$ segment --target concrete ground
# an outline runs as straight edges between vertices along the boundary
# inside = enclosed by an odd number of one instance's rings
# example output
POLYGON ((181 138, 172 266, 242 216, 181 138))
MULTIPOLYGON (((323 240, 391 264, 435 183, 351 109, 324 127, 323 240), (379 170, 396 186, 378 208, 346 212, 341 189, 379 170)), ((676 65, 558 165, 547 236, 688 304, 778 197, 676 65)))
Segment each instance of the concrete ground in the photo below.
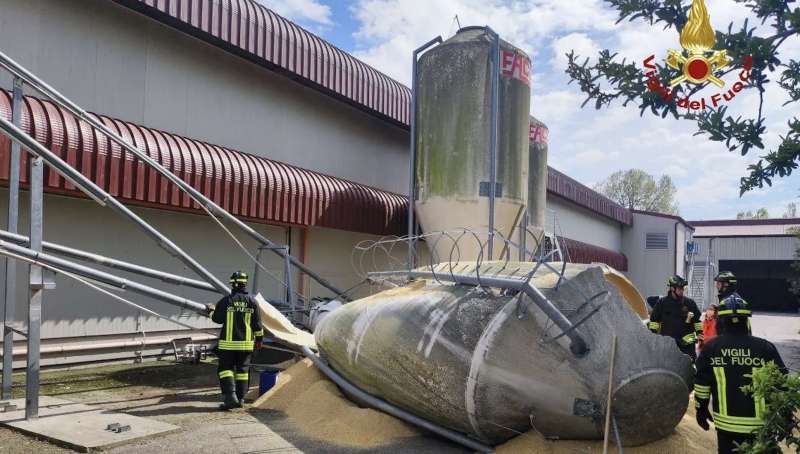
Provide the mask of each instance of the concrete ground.
MULTIPOLYGON (((103 452, 148 454, 195 453, 254 454, 269 453, 300 453, 361 454, 368 450, 333 448, 323 442, 306 437, 279 412, 246 409, 229 412, 218 412, 219 391, 216 379, 216 365, 210 362, 197 365, 174 365, 170 360, 134 365, 112 366, 63 372, 44 373, 42 377, 42 394, 158 420, 179 426, 181 431, 118 447, 103 452)), ((6 428, 0 428, 0 453, 23 453, 38 454, 67 453, 72 451, 21 434, 6 428)), ((423 454, 462 454, 467 452, 440 439, 422 437, 403 441, 402 445, 381 447, 380 452, 400 454, 406 453, 423 454)), ((21 396, 24 389, 23 376, 16 376, 15 396, 21 396)))
POLYGON ((800 372, 800 314, 794 313, 769 313, 766 312, 754 314, 752 322, 753 334, 771 341, 777 347, 782 358, 789 369, 794 372, 800 372))

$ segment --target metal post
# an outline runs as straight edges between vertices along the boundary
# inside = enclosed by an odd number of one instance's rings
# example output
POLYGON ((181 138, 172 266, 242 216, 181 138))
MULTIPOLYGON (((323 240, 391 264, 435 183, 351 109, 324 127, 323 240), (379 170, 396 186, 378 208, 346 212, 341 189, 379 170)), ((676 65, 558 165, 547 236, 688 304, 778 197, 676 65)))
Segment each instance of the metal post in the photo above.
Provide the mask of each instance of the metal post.
MULTIPOLYGON (((15 320, 16 290, 16 261, 6 259, 5 291, 4 302, 2 388, 0 399, 12 399, 13 367, 13 348, 14 332, 11 327, 15 320)), ((8 221, 7 228, 9 232, 16 233, 18 228, 19 184, 20 166, 20 147, 18 143, 12 141, 10 155, 8 221)), ((23 80, 15 76, 13 84, 12 121, 15 126, 20 126, 21 122, 23 87, 23 80)))
MULTIPOLYGON (((291 273, 291 264, 288 258, 284 262, 284 272, 287 296, 287 300, 290 306, 291 314, 290 320, 294 322, 298 320, 297 316, 296 297, 294 292, 293 277, 291 273)), ((284 248, 286 253, 285 257, 289 256, 290 251, 288 245, 284 248)))
POLYGON ((490 72, 491 82, 491 101, 490 146, 490 177, 489 200, 489 221, 488 244, 487 251, 489 260, 493 259, 493 249, 495 212, 496 182, 497 178, 496 171, 498 128, 499 86, 500 68, 500 36, 487 26, 486 29, 489 34, 493 36, 492 58, 493 60, 490 72))
POLYGON ((521 224, 519 227, 520 232, 518 258, 520 262, 526 261, 527 251, 526 242, 527 244, 527 228, 529 220, 529 215, 526 207, 522 217, 521 224))
POLYGON ((254 268, 253 278, 251 286, 251 293, 254 295, 258 293, 259 287, 258 280, 259 282, 260 267, 262 252, 264 248, 259 246, 256 256, 256 262, 254 268))
POLYGON ((412 70, 412 80, 410 114, 410 153, 409 168, 408 223, 408 258, 407 262, 409 272, 414 268, 414 242, 415 228, 414 209, 416 194, 416 162, 417 154, 416 131, 416 120, 417 114, 416 110, 417 94, 417 66, 419 54, 433 45, 442 42, 441 36, 438 36, 413 51, 412 70))
MULTIPOLYGON (((40 331, 44 283, 42 267, 31 264, 29 268, 29 299, 27 351, 26 388, 26 420, 37 419, 39 411, 40 331)), ((30 244, 29 248, 37 253, 42 251, 43 205, 43 177, 44 163, 41 157, 30 160, 30 244)))

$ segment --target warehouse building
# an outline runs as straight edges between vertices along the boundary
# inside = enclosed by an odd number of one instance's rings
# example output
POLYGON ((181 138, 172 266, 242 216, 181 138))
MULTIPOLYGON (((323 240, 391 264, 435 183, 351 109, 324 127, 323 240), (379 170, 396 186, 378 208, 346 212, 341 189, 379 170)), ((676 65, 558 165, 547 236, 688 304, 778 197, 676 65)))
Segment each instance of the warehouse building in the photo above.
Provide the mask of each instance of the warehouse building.
MULTIPOLYGON (((79 3, 56 0, 0 0, 0 50, 25 66, 226 209, 278 244, 287 245, 295 256, 342 289, 362 281, 351 267, 352 248, 362 241, 406 234, 410 89, 252 0, 88 0, 79 3)), ((234 269, 254 270, 250 260, 227 235, 169 183, 80 121, 28 90, 24 103, 22 128, 162 231, 222 280, 234 269)), ((559 235, 570 260, 583 263, 603 262, 628 273, 645 294, 662 292, 665 275, 687 271, 692 228, 682 219, 628 210, 555 169, 549 169, 547 185, 548 229, 559 235)), ((111 359, 134 352, 141 356, 165 351, 171 339, 188 335, 200 340, 213 338, 210 322, 167 305, 126 293, 124 297, 199 328, 189 332, 115 302, 69 279, 58 277, 56 290, 45 293, 43 332, 44 364, 73 361, 77 352, 84 352, 83 360, 111 359)), ((86 198, 56 173, 45 171, 45 240, 110 256, 173 273, 191 276, 190 271, 117 215, 86 198)), ((17 325, 23 330, 27 301, 24 273, 19 271, 16 300, 17 325)), ((0 116, 11 117, 11 77, 0 75, 0 116)), ((258 288, 270 299, 282 299, 286 292, 278 280, 262 276, 258 288)), ((331 294, 313 281, 295 276, 296 289, 308 298, 331 294)), ((0 178, 7 186, 9 141, 0 136, 0 178)), ((279 279, 284 265, 279 259, 262 250, 263 263, 279 279)), ((202 302, 214 302, 216 295, 182 288, 181 295, 202 302)), ((20 232, 27 232, 27 194, 22 191, 20 232)), ((0 190, 0 222, 5 227, 8 193, 0 190)), ((256 244, 243 239, 249 254, 258 255, 256 244)), ((168 289, 162 282, 145 280, 148 285, 168 289)), ((28 173, 22 172, 23 190, 28 173)))
MULTIPOLYGON (((738 277, 739 293, 757 310, 768 310, 790 312, 797 312, 800 307, 797 296, 791 293, 788 279, 798 275, 798 271, 791 267, 797 259, 797 253, 800 243, 795 232, 800 226, 800 218, 784 219, 763 219, 695 221, 690 224, 694 227, 694 262, 696 273, 691 286, 705 290, 705 295, 714 295, 713 276, 721 270, 733 272, 738 277)), ((706 298, 705 304, 714 300, 706 298)))

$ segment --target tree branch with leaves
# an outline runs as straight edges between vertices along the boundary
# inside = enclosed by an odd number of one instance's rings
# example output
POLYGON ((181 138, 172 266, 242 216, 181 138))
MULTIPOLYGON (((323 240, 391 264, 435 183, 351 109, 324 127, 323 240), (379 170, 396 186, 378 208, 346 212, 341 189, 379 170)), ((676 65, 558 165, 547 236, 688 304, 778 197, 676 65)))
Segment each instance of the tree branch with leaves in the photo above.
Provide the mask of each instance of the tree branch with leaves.
MULTIPOLYGON (((765 150, 763 139, 766 130, 764 112, 764 93, 769 83, 774 83, 787 94, 786 106, 800 101, 800 59, 782 56, 779 50, 788 38, 800 36, 800 7, 791 5, 794 0, 735 0, 749 8, 762 25, 769 23, 770 36, 758 36, 746 20, 740 29, 733 30, 733 24, 728 25, 727 31, 715 31, 717 47, 726 50, 733 61, 720 76, 751 66, 748 89, 758 90, 759 103, 747 117, 729 115, 727 107, 722 106, 695 113, 678 107, 676 100, 689 97, 703 90, 710 83, 690 86, 684 83, 673 88, 671 97, 664 96, 647 87, 648 78, 635 61, 619 60, 618 54, 607 50, 601 51, 593 65, 588 57, 577 56, 573 50, 568 55, 567 74, 586 96, 583 106, 592 103, 596 109, 606 108, 618 101, 622 106, 637 105, 641 115, 648 113, 664 118, 668 117, 695 122, 697 129, 695 135, 705 135, 709 140, 723 144, 729 151, 739 153, 743 156, 755 150, 765 150), (778 77, 776 82, 771 81, 769 77, 778 77)), ((790 175, 800 164, 800 120, 795 117, 788 121, 786 130, 780 135, 781 143, 773 150, 765 151, 757 162, 749 166, 745 175, 740 178, 740 194, 765 185, 771 186, 774 179, 790 175)), ((606 0, 619 14, 617 23, 624 21, 641 21, 680 31, 687 22, 691 3, 678 0, 606 0)), ((656 77, 660 80, 672 80, 677 74, 676 70, 666 65, 656 65, 656 77)))

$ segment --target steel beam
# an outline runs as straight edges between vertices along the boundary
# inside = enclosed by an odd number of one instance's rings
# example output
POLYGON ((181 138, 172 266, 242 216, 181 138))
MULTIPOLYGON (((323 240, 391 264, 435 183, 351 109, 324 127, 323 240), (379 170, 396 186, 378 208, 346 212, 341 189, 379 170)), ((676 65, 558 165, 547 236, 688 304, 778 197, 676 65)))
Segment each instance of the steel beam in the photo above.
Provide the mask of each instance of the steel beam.
POLYGON ((435 44, 442 43, 442 36, 437 36, 418 48, 414 50, 412 64, 412 81, 411 94, 410 117, 410 147, 409 174, 408 215, 408 272, 414 268, 415 246, 415 217, 416 181, 416 164, 417 154, 416 129, 417 81, 417 67, 419 54, 423 52, 435 44))
POLYGON ((490 125, 490 141, 489 145, 490 161, 489 216, 487 257, 482 260, 493 260, 493 253, 494 247, 493 243, 495 234, 495 209, 497 177, 497 154, 499 119, 498 111, 499 107, 500 51, 500 40, 499 35, 487 26, 486 30, 493 37, 492 54, 492 63, 490 72, 491 84, 490 125))
MULTIPOLYGON (((15 320, 16 298, 16 261, 6 259, 6 265, 4 302, 2 386, 0 398, 5 399, 12 399, 13 369, 13 351, 14 331, 11 326, 15 320)), ((9 182, 9 197, 7 227, 9 232, 16 233, 18 228, 19 185, 20 175, 20 157, 21 153, 19 144, 12 141, 10 153, 9 182)), ((23 92, 23 82, 21 78, 15 77, 13 83, 12 120, 13 124, 17 126, 21 125, 22 102, 23 92)))
MULTIPOLYGON (((86 261, 92 262, 96 264, 160 280, 167 283, 181 286, 185 286, 207 291, 217 293, 217 289, 211 284, 201 281, 157 270, 93 253, 49 242, 43 241, 42 246, 44 251, 58 254, 64 256, 86 261)), ((22 235, 14 234, 6 231, 0 230, 0 239, 12 242, 21 245, 28 244, 29 238, 22 235)))
MULTIPOLYGON (((24 79, 28 84, 80 119, 86 122, 103 133, 110 139, 148 165, 189 195, 200 205, 205 207, 210 212, 234 224, 256 241, 271 248, 277 245, 219 206, 189 184, 175 175, 147 154, 127 142, 116 132, 90 115, 84 110, 2 52, 0 52, 0 65, 13 74, 24 79)), ((304 264, 293 257, 288 255, 290 263, 323 286, 338 295, 343 293, 331 283, 314 272, 304 264)), ((282 256, 282 252, 277 249, 270 249, 275 253, 282 256)), ((214 278, 210 282, 216 285, 219 281, 214 278)), ((223 292, 230 293, 226 286, 223 292)), ((198 273, 202 276, 209 277, 202 273, 198 273)))
POLYGON ((12 140, 23 146, 26 150, 43 159, 57 172, 99 203, 112 209, 137 225, 161 247, 180 260, 217 289, 222 294, 230 294, 229 288, 179 247, 144 220, 88 178, 75 169, 26 133, 4 119, 0 117, 0 130, 12 140))
MULTIPOLYGON (((526 278, 505 278, 490 276, 481 276, 469 274, 458 274, 445 271, 438 273, 430 271, 415 271, 408 272, 409 277, 451 282, 459 284, 475 286, 487 286, 520 291, 526 294, 562 331, 571 341, 570 350, 577 356, 584 356, 589 349, 584 339, 577 333, 574 325, 539 289, 529 283, 526 278)), ((383 277, 400 275, 400 273, 392 271, 384 272, 369 273, 368 276, 383 277)))
MULTIPOLYGON (((38 419, 39 414, 39 383, 40 361, 40 337, 44 284, 43 269, 39 266, 32 263, 29 267, 29 296, 27 340, 26 395, 26 420, 38 419)), ((44 161, 40 156, 30 160, 30 185, 29 189, 30 203, 30 249, 34 252, 40 252, 42 248, 43 226, 43 179, 44 161)))
POLYGON ((70 273, 83 277, 123 290, 139 294, 204 315, 206 311, 205 305, 131 280, 123 278, 48 254, 35 251, 29 248, 0 240, 0 255, 14 254, 52 267, 70 273))

